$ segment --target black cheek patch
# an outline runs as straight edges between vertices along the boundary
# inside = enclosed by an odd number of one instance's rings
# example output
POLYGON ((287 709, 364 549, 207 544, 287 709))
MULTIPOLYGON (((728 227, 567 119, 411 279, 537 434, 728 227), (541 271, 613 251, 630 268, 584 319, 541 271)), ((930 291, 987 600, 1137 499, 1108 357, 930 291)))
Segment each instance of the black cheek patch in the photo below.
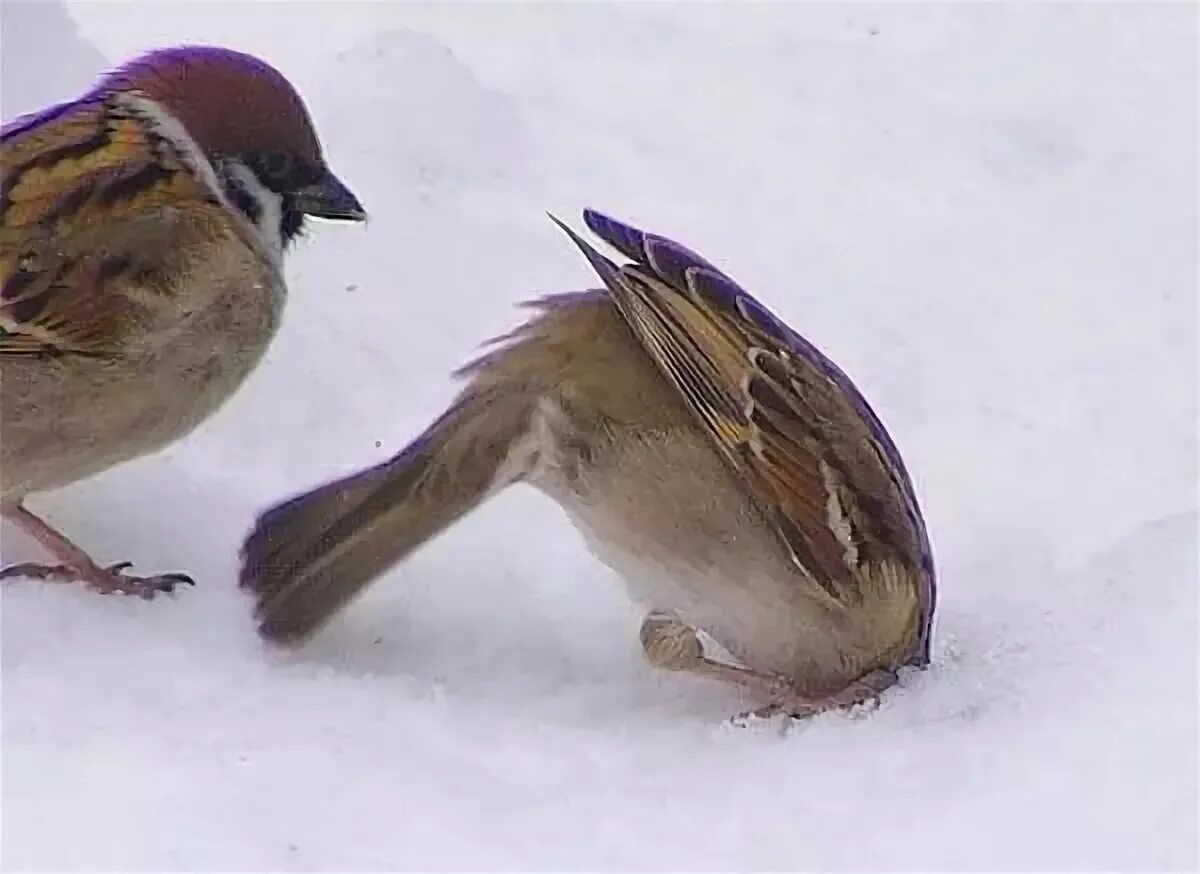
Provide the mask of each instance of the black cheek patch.
POLYGON ((226 193, 234 207, 244 214, 252 223, 257 224, 261 216, 261 204, 235 179, 227 177, 223 180, 226 193))
POLYGON ((295 200, 293 196, 285 193, 282 197, 281 210, 280 234, 285 246, 292 243, 303 231, 306 218, 305 214, 295 207, 295 200))

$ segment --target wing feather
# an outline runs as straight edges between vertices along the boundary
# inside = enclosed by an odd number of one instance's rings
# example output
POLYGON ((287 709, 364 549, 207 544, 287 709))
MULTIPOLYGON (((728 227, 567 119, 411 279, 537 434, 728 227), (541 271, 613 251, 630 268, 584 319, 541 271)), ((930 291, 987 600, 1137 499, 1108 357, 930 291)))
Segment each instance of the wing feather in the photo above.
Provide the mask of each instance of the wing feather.
POLYGON ((53 353, 104 354, 118 347, 126 330, 137 322, 147 294, 169 294, 172 285, 163 274, 175 254, 234 235, 248 246, 259 247, 249 228, 226 204, 209 166, 178 131, 168 131, 162 115, 137 94, 119 93, 85 98, 6 125, 0 135, 0 356, 53 353), (136 285, 144 297, 119 292, 136 285))
POLYGON ((592 211, 584 212, 589 228, 635 263, 617 266, 560 223, 600 273, 616 306, 643 347, 680 394, 706 432, 770 519, 801 572, 839 603, 857 603, 860 562, 897 557, 925 571, 928 604, 933 598, 932 558, 925 529, 908 476, 888 435, 846 375, 709 262, 675 242, 645 233, 592 211))

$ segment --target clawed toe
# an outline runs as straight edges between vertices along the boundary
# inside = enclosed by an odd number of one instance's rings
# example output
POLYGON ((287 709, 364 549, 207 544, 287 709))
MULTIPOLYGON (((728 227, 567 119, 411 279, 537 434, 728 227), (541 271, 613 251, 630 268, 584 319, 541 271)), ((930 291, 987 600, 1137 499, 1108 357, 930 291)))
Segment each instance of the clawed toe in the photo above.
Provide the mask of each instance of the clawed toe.
POLYGON ((36 540, 60 563, 56 565, 39 564, 31 562, 13 565, 0 570, 0 581, 20 577, 57 582, 82 583, 92 590, 104 594, 116 593, 134 595, 149 599, 160 593, 172 593, 176 586, 196 584, 188 574, 177 573, 143 576, 128 575, 124 572, 133 566, 131 562, 123 561, 104 567, 96 564, 88 554, 58 531, 18 503, 0 505, 0 515, 7 521, 11 521, 36 540))
POLYGON ((132 566, 132 562, 121 562, 104 569, 100 575, 86 580, 90 588, 103 593, 114 593, 136 595, 148 600, 160 593, 172 594, 176 586, 184 585, 195 586, 192 576, 179 572, 145 576, 126 575, 123 571, 132 566))
POLYGON ((788 697, 776 700, 764 706, 739 713, 733 719, 734 724, 744 724, 754 720, 769 720, 782 715, 794 720, 806 719, 832 708, 823 706, 818 702, 812 702, 794 697, 788 697))
POLYGON ((196 584, 192 577, 183 573, 170 573, 146 576, 129 575, 123 572, 132 567, 132 562, 122 561, 103 568, 96 566, 80 568, 69 565, 45 565, 34 563, 15 564, 0 570, 0 580, 20 577, 55 582, 82 582, 94 591, 104 594, 127 594, 149 599, 160 593, 172 593, 177 586, 196 584))
POLYGON ((821 713, 838 710, 851 710, 857 708, 872 710, 879 706, 881 693, 895 682, 895 672, 880 670, 870 673, 849 684, 844 688, 828 696, 813 697, 805 696, 782 678, 770 692, 768 705, 739 714, 733 720, 738 723, 753 719, 770 719, 784 714, 794 720, 803 720, 821 713))
POLYGON ((0 580, 22 578, 52 581, 73 581, 79 578, 78 571, 66 565, 45 565, 31 562, 11 565, 0 570, 0 580))

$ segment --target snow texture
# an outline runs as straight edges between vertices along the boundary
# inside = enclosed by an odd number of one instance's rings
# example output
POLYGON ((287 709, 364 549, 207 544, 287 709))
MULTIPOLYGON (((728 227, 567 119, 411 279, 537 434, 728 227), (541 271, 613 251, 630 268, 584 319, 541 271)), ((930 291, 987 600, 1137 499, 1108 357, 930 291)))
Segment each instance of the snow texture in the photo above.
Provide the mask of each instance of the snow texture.
MULTIPOLYGON (((30 503, 103 559, 196 574, 198 587, 149 603, 21 580, 3 589, 3 869, 12 871, 689 870, 1069 871, 1197 869, 1197 12, 1191 4, 645 4, 3 3, 3 117, 74 94, 107 62, 178 41, 216 42, 259 53, 288 73, 309 101, 333 166, 367 204, 368 227, 318 225, 288 264, 293 296, 281 336, 248 386, 185 444, 30 503), (528 489, 508 492, 384 578, 301 654, 285 657, 262 647, 235 581, 237 546, 256 512, 295 491, 397 452, 452 396, 449 371, 518 319, 517 300, 595 284, 580 255, 543 214, 549 209, 577 226, 585 205, 678 239, 722 267, 834 359, 859 384, 904 453, 928 520, 941 576, 932 663, 864 719, 828 714, 788 733, 721 726, 747 700, 711 682, 655 672, 641 662, 635 611, 554 505, 528 489)), ((4 560, 35 558, 34 547, 6 528, 4 560)))

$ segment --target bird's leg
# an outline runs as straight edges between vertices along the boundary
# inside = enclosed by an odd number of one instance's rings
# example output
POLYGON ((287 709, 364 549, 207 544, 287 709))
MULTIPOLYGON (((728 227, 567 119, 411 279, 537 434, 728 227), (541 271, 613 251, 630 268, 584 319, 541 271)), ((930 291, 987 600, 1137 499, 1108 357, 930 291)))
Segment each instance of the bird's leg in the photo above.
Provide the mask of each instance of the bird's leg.
POLYGON ((801 693, 790 683, 779 691, 765 707, 739 714, 738 719, 749 717, 768 718, 782 713, 795 718, 803 718, 832 710, 849 709, 857 705, 873 704, 878 702, 880 694, 896 682, 897 676, 894 671, 878 669, 869 672, 848 684, 840 690, 824 696, 812 696, 801 693))
POLYGON ((784 676, 720 662, 705 656, 697 631, 672 614, 656 611, 647 615, 641 626, 640 637, 648 662, 665 670, 682 671, 735 684, 766 696, 769 702, 766 706, 737 716, 735 720, 751 716, 765 718, 779 714, 802 718, 833 709, 846 708, 875 699, 885 689, 895 682, 895 673, 888 671, 872 671, 830 696, 810 697, 800 692, 792 681, 784 676))
POLYGON ((0 570, 0 580, 21 577, 66 582, 82 582, 95 591, 106 594, 116 593, 137 595, 148 599, 160 592, 171 592, 176 585, 195 583, 187 574, 173 573, 143 577, 127 575, 122 572, 132 564, 124 562, 105 567, 99 565, 85 552, 70 540, 19 503, 0 506, 0 516, 11 522, 36 540, 61 563, 57 565, 26 563, 12 565, 0 570))
POLYGON ((655 611, 645 616, 640 631, 640 638, 647 660, 654 666, 666 670, 686 672, 733 683, 762 692, 773 691, 777 680, 770 675, 742 667, 719 662, 704 655, 703 647, 696 630, 671 613, 655 611))

